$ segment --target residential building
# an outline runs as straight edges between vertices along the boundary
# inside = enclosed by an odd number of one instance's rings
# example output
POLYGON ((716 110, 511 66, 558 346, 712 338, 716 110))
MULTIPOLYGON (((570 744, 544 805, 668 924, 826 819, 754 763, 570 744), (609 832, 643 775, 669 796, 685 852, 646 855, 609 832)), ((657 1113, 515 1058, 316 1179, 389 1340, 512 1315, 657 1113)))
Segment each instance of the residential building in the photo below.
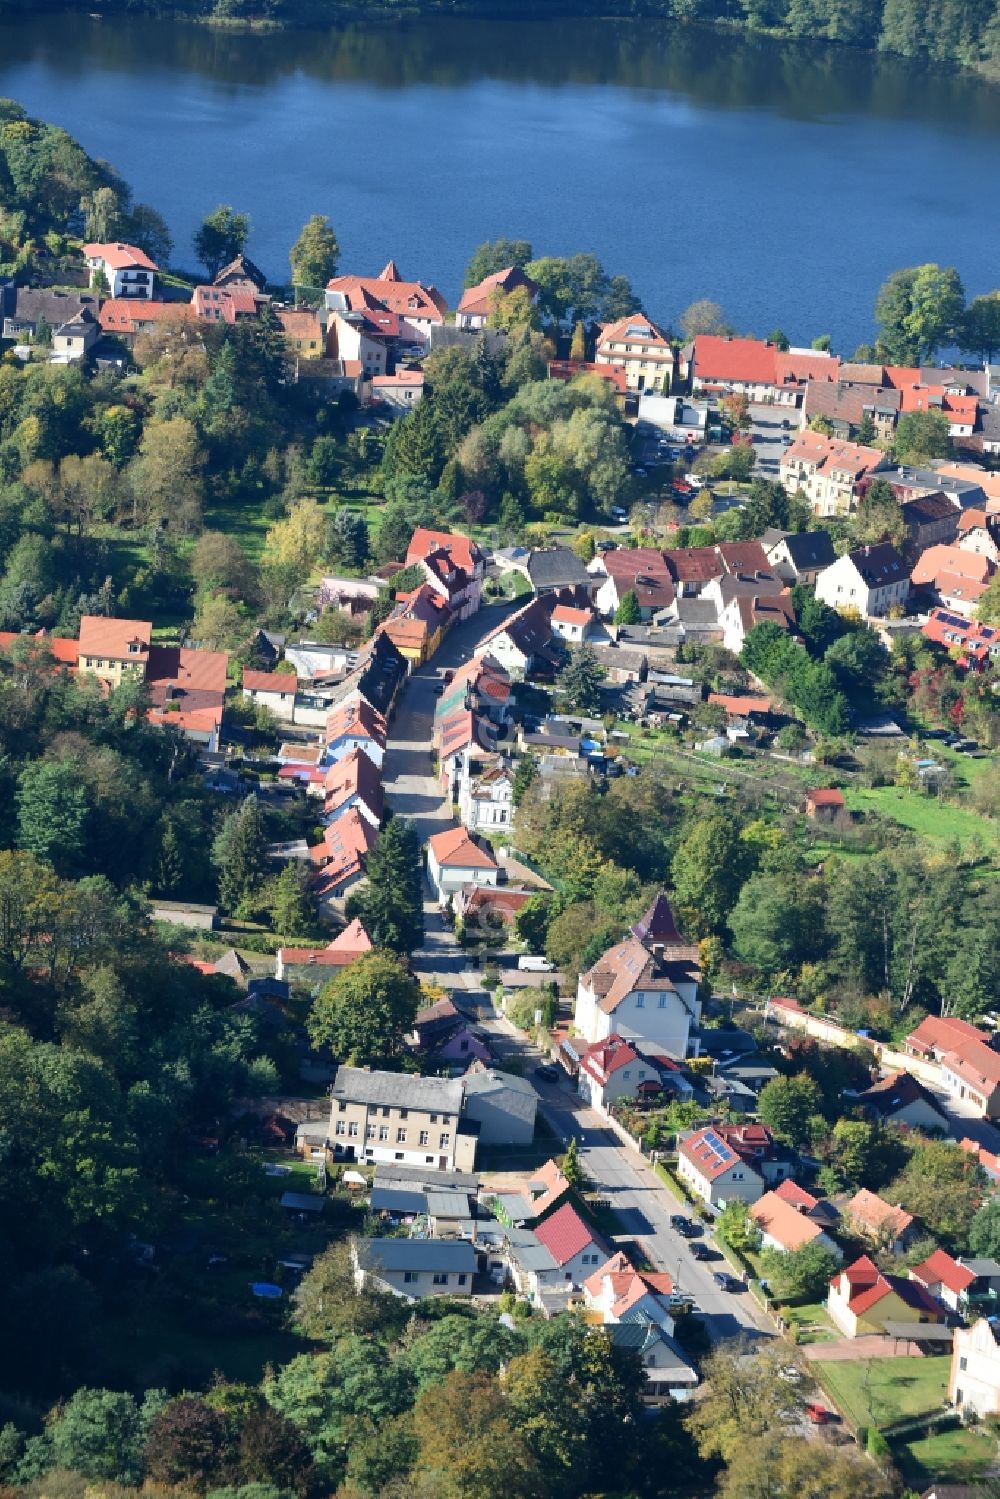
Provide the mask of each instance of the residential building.
POLYGON ((245 700, 266 709, 279 719, 290 720, 294 719, 295 701, 298 684, 297 676, 293 673, 251 671, 244 668, 242 680, 242 695, 245 700))
POLYGON ((798 1187, 791 1196, 782 1189, 794 1185, 786 1181, 776 1190, 767 1192, 750 1207, 750 1215, 760 1230, 762 1247, 775 1249, 780 1252, 793 1252, 809 1244, 817 1244, 835 1255, 837 1259, 841 1259, 841 1249, 824 1229, 823 1225, 810 1215, 809 1208, 816 1209, 820 1201, 798 1187))
POLYGON ((442 719, 457 709, 472 711, 499 726, 507 720, 507 709, 511 696, 511 678, 489 652, 480 652, 464 665, 455 670, 450 682, 445 684, 435 710, 435 720, 442 719))
POLYGON ((461 533, 437 531, 419 527, 413 533, 407 550, 406 565, 423 564, 430 586, 441 591, 455 616, 462 621, 472 616, 480 607, 482 583, 485 573, 485 556, 476 542, 461 533))
POLYGON ((464 1119, 474 1121, 479 1124, 478 1139, 482 1145, 530 1145, 534 1137, 536 1111, 538 1096, 529 1082, 521 1077, 483 1065, 481 1058, 462 1078, 464 1093, 464 1119))
POLYGON ((392 416, 405 415, 422 399, 424 392, 424 375, 422 370, 407 368, 399 368, 393 374, 375 375, 371 381, 371 395, 373 403, 379 403, 386 407, 392 416))
POLYGON ((79 632, 79 672, 97 676, 112 687, 118 686, 124 678, 145 679, 151 645, 152 627, 151 622, 85 615, 81 617, 79 632))
POLYGON ((324 948, 279 948, 276 953, 275 978, 280 981, 312 980, 314 970, 319 970, 318 982, 324 983, 335 974, 328 971, 348 966, 373 948, 372 944, 360 919, 355 918, 324 948))
POLYGON ((844 1205, 842 1215, 845 1221, 857 1234, 877 1247, 897 1254, 902 1253, 917 1236, 914 1217, 900 1206, 891 1204, 869 1189, 862 1188, 844 1205))
POLYGON ((462 778, 459 784, 458 804, 461 821, 472 832, 483 830, 490 831, 508 829, 512 826, 514 809, 513 798, 514 772, 509 762, 502 761, 462 778))
POLYGON ((680 374, 690 371, 693 392, 745 394, 751 402, 771 403, 797 409, 809 383, 825 381, 836 384, 840 373, 840 361, 834 356, 811 350, 791 349, 782 353, 773 343, 749 338, 699 335, 682 353, 680 374))
POLYGON ((603 326, 596 337, 595 363, 624 369, 628 389, 640 392, 649 390, 666 395, 672 382, 676 365, 676 356, 667 334, 642 313, 635 313, 603 326))
POLYGON ((578 592, 576 598, 564 597, 563 601, 581 603, 591 598, 595 588, 595 583, 581 559, 570 548, 563 546, 552 546, 530 550, 525 565, 528 578, 536 595, 540 596, 569 590, 578 592))
POLYGON ((494 935, 513 926, 516 915, 538 891, 538 887, 512 886, 489 887, 470 884, 462 887, 453 898, 455 915, 469 932, 478 930, 494 935))
POLYGON ((0 338, 20 344, 32 344, 40 327, 53 335, 56 330, 71 323, 85 311, 97 319, 99 311, 99 299, 93 294, 82 291, 65 291, 46 288, 28 288, 0 282, 0 338))
POLYGON ((359 749, 355 749, 343 758, 331 764, 327 770, 324 786, 325 795, 322 819, 324 823, 336 822, 347 810, 354 809, 376 829, 381 823, 384 810, 384 797, 380 772, 368 756, 359 749))
POLYGON ((615 1101, 659 1095, 663 1090, 659 1069, 653 1060, 645 1058, 638 1049, 619 1035, 613 1033, 605 1039, 588 1046, 579 1059, 577 1082, 578 1091, 591 1107, 607 1110, 615 1101))
POLYGON ((326 355, 346 371, 356 371, 366 385, 386 375, 389 365, 390 351, 399 336, 400 328, 399 319, 391 314, 381 314, 371 311, 333 312, 328 315, 326 331, 326 355))
POLYGON ((943 1249, 938 1248, 924 1261, 910 1269, 909 1278, 922 1286, 937 1300, 954 1312, 963 1312, 967 1294, 976 1281, 976 1275, 970 1268, 959 1263, 943 1249))
POLYGON ((988 1034, 969 1023, 953 1016, 946 1017, 926 1016, 905 1039, 902 1049, 911 1055, 930 1061, 941 1062, 947 1054, 970 1041, 985 1042, 988 1034))
POLYGON ((111 299, 141 298, 152 299, 158 267, 140 248, 120 242, 85 244, 81 250, 91 274, 91 289, 98 272, 102 273, 107 284, 111 299))
POLYGON ((323 841, 308 851, 314 872, 310 882, 321 915, 328 916, 336 913, 339 900, 365 876, 367 855, 374 845, 377 835, 377 827, 353 807, 331 822, 325 829, 323 841))
POLYGON ((487 276, 476 285, 464 290, 456 310, 455 321, 456 327, 468 330, 478 331, 486 326, 491 314, 502 304, 504 298, 518 288, 524 288, 532 302, 536 301, 538 290, 537 284, 518 267, 511 266, 487 276))
POLYGON ((970 620, 997 566, 988 556, 955 544, 931 545, 915 562, 911 575, 911 583, 924 599, 970 620))
POLYGON ((697 947, 687 944, 677 927, 669 902, 662 893, 623 941, 613 946, 579 979, 575 1012, 575 1027, 590 1043, 605 1041, 614 1033, 627 1039, 644 1038, 673 1057, 682 1058, 688 1054, 692 1030, 696 1029, 701 1017, 699 956, 697 947))
POLYGON ((756 1202, 764 1195, 766 1188, 764 1179, 749 1157, 735 1150, 719 1129, 710 1126, 699 1130, 679 1142, 677 1175, 690 1191, 713 1209, 720 1209, 729 1201, 756 1202))
POLYGON ((930 640, 946 649, 955 651, 957 663, 962 668, 980 671, 1000 659, 1000 628, 969 620, 956 613, 939 608, 934 608, 922 628, 923 634, 930 640))
POLYGON ((560 603, 556 605, 551 614, 551 627, 553 636, 567 645, 571 646, 583 644, 596 621, 593 612, 590 608, 583 609, 560 603))
POLYGON ((427 841, 427 868, 428 878, 442 907, 464 886, 470 884, 495 886, 499 881, 499 869, 491 852, 474 838, 464 826, 441 831, 427 841))
POLYGON ((968 1041, 944 1057, 942 1063, 942 1084, 952 1098, 969 1103, 980 1118, 1000 1119, 1000 1055, 983 1041, 968 1041))
POLYGON ((284 334, 285 342, 292 356, 305 360, 321 359, 326 351, 326 343, 323 326, 317 313, 311 309, 279 307, 275 309, 275 317, 284 334))
MULTIPOLYGON (((214 285, 196 287, 192 293, 191 306, 194 316, 200 321, 215 323, 224 323, 231 326, 239 322, 256 319, 267 300, 254 290, 235 287, 223 288, 214 285)), ((318 350, 322 353, 322 343, 318 350)))
MULTIPOLYGON (((802 418, 805 428, 816 418, 821 417, 831 424, 835 438, 854 442, 861 424, 867 416, 874 426, 876 439, 887 444, 891 442, 900 411, 901 393, 892 387, 847 381, 842 378, 839 382, 809 381, 804 397, 802 418)), ((841 366, 842 377, 846 367, 841 366)))
POLYGON ((463 1090, 462 1080, 416 1076, 340 1065, 330 1091, 331 1103, 329 1134, 336 1159, 387 1162, 444 1170, 471 1171, 475 1165, 476 1128, 462 1128, 463 1090))
POLYGON ((644 622, 673 605, 675 597, 673 578, 662 554, 651 548, 620 548, 613 551, 598 554, 588 566, 588 571, 597 582, 595 605, 606 618, 614 615, 626 593, 635 592, 641 617, 644 622))
POLYGON ((665 1333, 657 1323, 641 1314, 628 1314, 622 1321, 610 1324, 605 1330, 615 1348, 626 1349, 638 1355, 646 1375, 646 1382, 639 1395, 644 1406, 655 1409, 669 1402, 687 1401, 700 1382, 697 1372, 684 1356, 676 1342, 665 1333))
POLYGON ((842 516, 855 510, 862 480, 888 465, 886 455, 879 449, 857 445, 807 430, 799 433, 783 454, 779 467, 780 482, 791 491, 802 490, 814 513, 822 517, 842 516))
POLYGON ((327 309, 334 313, 388 314, 398 321, 393 337, 403 346, 429 347, 432 328, 444 324, 447 302, 434 286, 404 280, 394 261, 390 260, 377 277, 337 276, 328 283, 325 299, 327 309))
POLYGON ((605 1326, 618 1323, 636 1311, 660 1327, 668 1336, 673 1334, 675 1323, 671 1302, 675 1284, 669 1274, 638 1271, 623 1250, 618 1250, 602 1263, 599 1269, 586 1279, 583 1286, 585 1305, 589 1311, 599 1314, 605 1326))
POLYGON ((387 725, 381 714, 360 693, 356 692, 332 709, 327 716, 320 765, 329 765, 342 760, 356 752, 364 753, 376 769, 382 769, 387 739, 387 725))
POLYGON ((539 1243, 548 1250, 566 1281, 578 1287, 609 1255, 603 1240, 570 1202, 566 1202, 536 1225, 534 1233, 539 1243))
POLYGON ((360 1290, 370 1286, 412 1302, 436 1296, 471 1297, 476 1267, 476 1255, 472 1243, 459 1239, 413 1239, 390 1237, 386 1238, 358 1238, 350 1241, 356 1286, 360 1290))
POLYGON ((551 615, 558 601, 552 596, 535 598, 496 627, 480 643, 481 649, 486 649, 512 681, 524 681, 532 672, 544 666, 553 671, 559 660, 559 653, 552 643, 551 615))
POLYGON ((948 1400, 963 1416, 967 1413, 982 1417, 1000 1415, 1000 1324, 981 1316, 971 1327, 954 1329, 951 1367, 948 1386, 948 1400))
POLYGON ((847 553, 819 574, 816 584, 816 597, 841 612, 854 612, 864 619, 885 617, 892 609, 905 609, 910 583, 905 565, 892 543, 882 542, 847 553))
POLYGON ((767 531, 760 540, 771 572, 785 583, 813 586, 820 572, 836 561, 836 554, 829 533, 822 529, 797 533, 767 531))
POLYGON ((898 1325, 912 1326, 915 1334, 921 1324, 939 1324, 945 1321, 945 1311, 923 1286, 899 1276, 883 1274, 868 1256, 863 1256, 831 1278, 826 1305, 831 1318, 847 1338, 886 1333, 887 1327, 898 1325))
POLYGON ((903 550, 909 560, 915 559, 929 547, 949 544, 957 538, 960 513, 948 497, 940 491, 918 496, 903 503, 899 508, 908 534, 903 550))
POLYGON ((89 309, 85 308, 55 329, 52 341, 52 363, 72 363, 85 359, 98 341, 101 332, 98 318, 89 309))
POLYGON ((267 283, 264 274, 249 257, 241 253, 218 272, 213 281, 213 285, 235 291, 239 290, 263 294, 267 283))
POLYGON ((740 578, 724 578, 718 588, 722 602, 718 616, 723 646, 735 654, 741 651, 747 635, 759 624, 770 623, 785 631, 795 632, 796 620, 791 592, 781 587, 775 579, 744 580, 740 578))
POLYGON ((377 636, 388 638, 402 657, 414 668, 419 667, 434 655, 453 616, 446 600, 439 591, 424 583, 410 595, 397 595, 398 601, 392 614, 378 626, 377 636))
POLYGON ((869 1116, 895 1126, 921 1130, 930 1133, 950 1134, 950 1124, 932 1092, 910 1073, 898 1070, 857 1095, 857 1102, 869 1116))
MULTIPOLYGON (((172 647, 152 647, 152 623, 85 615, 81 618, 76 663, 77 672, 97 676, 112 689, 128 679, 145 681, 149 696, 149 721, 160 726, 172 725, 194 742, 214 753, 219 747, 229 657, 224 653, 172 647)), ((70 642, 53 642, 58 647, 68 646, 70 642)), ((73 664, 59 651, 66 664, 73 664)))

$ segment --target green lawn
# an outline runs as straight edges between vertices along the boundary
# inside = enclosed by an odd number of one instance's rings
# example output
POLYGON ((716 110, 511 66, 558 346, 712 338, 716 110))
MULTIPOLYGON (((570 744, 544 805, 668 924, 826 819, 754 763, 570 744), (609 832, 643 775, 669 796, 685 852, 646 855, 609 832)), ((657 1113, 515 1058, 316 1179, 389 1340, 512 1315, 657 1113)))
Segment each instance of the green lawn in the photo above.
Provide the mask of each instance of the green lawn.
POLYGON ((848 808, 853 811, 876 811, 908 828, 932 842, 943 844, 957 838, 961 844, 978 837, 989 848, 996 852, 999 840, 996 826, 974 812, 916 792, 892 787, 869 788, 845 788, 845 797, 848 808))
POLYGON ((854 1426, 875 1426, 883 1428, 908 1417, 941 1411, 946 1394, 950 1360, 947 1356, 936 1356, 827 1362, 820 1361, 811 1365, 814 1372, 838 1407, 854 1426))
POLYGON ((801 1345, 830 1341, 840 1336, 830 1319, 824 1304, 820 1302, 780 1307, 780 1313, 790 1326, 795 1326, 798 1330, 796 1341, 801 1345))
POLYGON ((957 1428, 934 1433, 927 1437, 891 1444, 894 1461, 907 1485, 918 1491, 933 1482, 958 1484, 969 1483, 981 1477, 997 1457, 996 1439, 981 1428, 957 1428))

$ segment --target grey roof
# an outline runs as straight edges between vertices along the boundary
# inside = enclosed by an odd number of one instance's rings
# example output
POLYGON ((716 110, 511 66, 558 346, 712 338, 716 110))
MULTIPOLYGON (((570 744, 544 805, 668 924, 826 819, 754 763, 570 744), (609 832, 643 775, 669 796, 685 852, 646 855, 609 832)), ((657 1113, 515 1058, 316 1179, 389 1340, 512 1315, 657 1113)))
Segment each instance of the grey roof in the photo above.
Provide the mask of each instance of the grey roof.
POLYGON ((713 600, 682 596, 678 598, 674 607, 673 614, 677 621, 686 625, 714 625, 717 621, 717 608, 713 600))
POLYGON ((531 1084, 521 1077, 511 1073, 490 1069, 467 1073, 462 1080, 465 1087, 466 1095, 492 1093, 507 1091, 529 1096, 535 1100, 535 1091, 531 1084))
POLYGON ((424 1214, 427 1210, 427 1194, 421 1190, 399 1186, 383 1186, 377 1185, 372 1188, 370 1196, 370 1207, 372 1211, 400 1214, 424 1214))
POLYGON ((824 530, 817 530, 790 534, 785 537, 785 545, 794 567, 800 571, 807 568, 822 568, 830 565, 836 561, 836 552, 828 532, 824 530))
POLYGON ((368 1104, 410 1108, 459 1115, 462 1107, 463 1093, 461 1081, 441 1078, 426 1078, 409 1074, 375 1071, 340 1065, 331 1091, 331 1099, 368 1104))
POLYGON ((475 1194, 479 1191, 480 1178, 477 1173, 454 1171, 429 1170, 425 1167, 407 1166, 389 1162, 378 1162, 375 1168, 375 1186, 389 1186, 394 1185, 415 1186, 436 1191, 451 1190, 475 1194))
POLYGON ((317 1195, 287 1191, 281 1196, 280 1203, 282 1207, 290 1210, 317 1213, 322 1213, 325 1209, 325 1200, 317 1195))
POLYGON ((524 1270, 537 1273, 557 1271, 560 1267, 554 1256, 546 1246, 540 1243, 532 1231, 521 1230, 509 1232, 507 1238, 511 1258, 524 1270))
POLYGON ((960 1257, 959 1262, 963 1267, 968 1269, 978 1278, 1000 1278, 1000 1262, 987 1258, 972 1258, 960 1257))
POLYGON ((453 1191, 431 1191, 426 1192, 426 1211, 430 1217, 456 1218, 469 1219, 471 1212, 471 1204, 468 1195, 453 1191))
POLYGON ((34 325, 42 318, 54 331, 76 316, 85 308, 97 311, 99 306, 97 295, 85 292, 72 292, 49 289, 16 288, 15 308, 7 313, 13 320, 34 325))
POLYGON ((413 1271, 475 1273, 476 1265, 475 1251, 469 1242, 462 1240, 427 1240, 391 1238, 357 1239, 356 1246, 358 1261, 362 1268, 374 1271, 397 1272, 413 1271))
POLYGON ((535 589, 550 589, 575 586, 581 586, 588 589, 593 588, 596 580, 588 572, 580 558, 567 547, 554 547, 531 552, 526 563, 529 580, 535 589))
POLYGON ((324 1144, 328 1141, 328 1123, 302 1122, 297 1125, 296 1132, 296 1141, 324 1144))

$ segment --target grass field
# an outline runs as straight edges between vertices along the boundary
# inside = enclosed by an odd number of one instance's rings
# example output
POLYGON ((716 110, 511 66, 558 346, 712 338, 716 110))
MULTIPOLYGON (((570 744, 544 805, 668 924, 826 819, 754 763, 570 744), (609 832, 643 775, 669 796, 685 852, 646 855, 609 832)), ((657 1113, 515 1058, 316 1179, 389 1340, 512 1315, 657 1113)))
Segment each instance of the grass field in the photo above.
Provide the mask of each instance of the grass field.
POLYGON ((996 826, 975 812, 916 792, 892 787, 869 788, 846 788, 844 797, 851 811, 875 811, 897 822, 933 843, 944 844, 957 838, 961 844, 977 837, 995 854, 1000 843, 996 826))
POLYGON ((901 1358, 827 1362, 819 1361, 812 1365, 813 1370, 838 1407, 854 1426, 875 1426, 881 1429, 908 1417, 941 1411, 946 1393, 950 1362, 948 1357, 899 1357, 901 1358))
POLYGON ((996 1439, 981 1428, 957 1428, 934 1433, 929 1436, 905 1442, 891 1444, 893 1459, 907 1485, 920 1492, 931 1483, 967 1484, 981 1477, 998 1456, 996 1439))

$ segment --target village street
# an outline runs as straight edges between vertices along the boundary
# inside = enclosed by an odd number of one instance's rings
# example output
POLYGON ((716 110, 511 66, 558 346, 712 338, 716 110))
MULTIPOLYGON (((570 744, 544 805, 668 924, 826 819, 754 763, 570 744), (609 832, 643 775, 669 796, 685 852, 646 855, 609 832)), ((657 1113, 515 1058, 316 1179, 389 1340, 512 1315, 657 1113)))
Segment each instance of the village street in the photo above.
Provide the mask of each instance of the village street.
MULTIPOLYGON (((538 1094, 544 1118, 564 1145, 573 1134, 578 1138, 583 1163, 596 1188, 603 1189, 622 1224, 623 1238, 639 1242, 651 1263, 670 1274, 679 1287, 692 1294, 713 1342, 745 1332, 755 1336, 773 1333, 772 1326, 749 1292, 727 1293, 715 1286, 713 1272, 730 1269, 723 1259, 700 1263, 692 1258, 687 1242, 670 1224, 670 1215, 683 1210, 636 1151, 620 1142, 597 1112, 581 1105, 568 1081, 552 1084, 535 1077, 532 1069, 543 1060, 541 1053, 504 1018, 493 1014, 484 1023, 499 1059, 516 1058, 538 1094)), ((478 643, 514 606, 486 610, 452 631, 430 664, 414 672, 403 688, 389 738, 385 763, 385 788, 392 810, 415 821, 423 841, 453 822, 431 769, 431 734, 436 697, 433 689, 443 670, 459 666, 473 654, 478 643)), ((423 946, 413 954, 414 966, 422 978, 458 989, 480 989, 479 974, 471 969, 429 892, 424 904, 425 937, 423 946)))

